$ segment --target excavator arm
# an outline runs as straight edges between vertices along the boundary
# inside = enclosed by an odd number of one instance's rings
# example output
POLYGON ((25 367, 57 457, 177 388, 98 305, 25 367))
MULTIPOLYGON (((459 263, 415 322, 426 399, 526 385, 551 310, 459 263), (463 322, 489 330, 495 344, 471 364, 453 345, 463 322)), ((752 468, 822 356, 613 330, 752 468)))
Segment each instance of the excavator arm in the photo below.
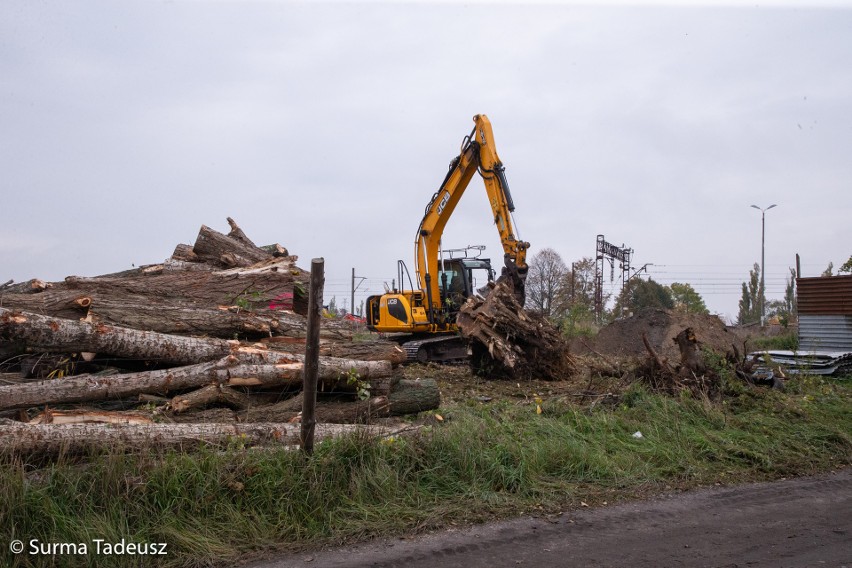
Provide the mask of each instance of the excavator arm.
POLYGON ((479 114, 473 117, 475 125, 470 135, 464 138, 460 154, 451 162, 449 170, 441 186, 429 202, 415 238, 415 252, 417 277, 427 297, 427 306, 432 310, 441 308, 441 283, 438 276, 441 239, 445 226, 474 174, 478 171, 484 181, 486 191, 504 251, 504 276, 513 278, 518 296, 523 297, 523 282, 527 272, 526 255, 529 243, 517 240, 511 218, 514 207, 502 164, 497 153, 490 121, 487 116, 479 114))

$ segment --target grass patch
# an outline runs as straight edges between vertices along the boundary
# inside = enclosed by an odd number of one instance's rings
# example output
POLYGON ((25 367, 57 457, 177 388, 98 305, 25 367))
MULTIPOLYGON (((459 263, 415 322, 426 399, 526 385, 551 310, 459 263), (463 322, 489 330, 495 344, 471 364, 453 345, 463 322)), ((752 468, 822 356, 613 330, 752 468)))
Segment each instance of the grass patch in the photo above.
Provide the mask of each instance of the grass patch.
POLYGON ((848 465, 852 459, 851 385, 812 377, 790 382, 786 393, 754 388, 740 389, 715 404, 685 394, 677 399, 653 394, 634 384, 613 407, 580 408, 545 396, 540 415, 530 403, 465 404, 442 409, 444 422, 415 436, 378 441, 352 436, 320 444, 311 458, 295 452, 231 449, 227 451, 106 453, 75 460, 67 459, 37 467, 9 459, 0 466, 0 524, 5 535, 0 561, 3 566, 204 566, 229 563, 246 552, 344 541, 380 534, 392 534, 532 512, 639 496, 667 488, 808 474, 848 465), (95 555, 81 556, 11 555, 6 544, 13 539, 46 543, 93 543, 94 539, 140 543, 167 542, 168 555, 152 557, 95 555))
POLYGON ((776 336, 759 336, 751 339, 749 347, 752 351, 771 350, 777 350, 798 351, 798 332, 790 330, 776 336))

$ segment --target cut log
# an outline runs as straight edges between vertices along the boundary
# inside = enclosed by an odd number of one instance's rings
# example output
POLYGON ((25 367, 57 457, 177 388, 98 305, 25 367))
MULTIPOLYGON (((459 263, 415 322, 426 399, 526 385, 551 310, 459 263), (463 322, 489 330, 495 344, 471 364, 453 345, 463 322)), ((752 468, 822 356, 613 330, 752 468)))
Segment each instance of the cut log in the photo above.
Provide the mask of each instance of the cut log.
MULTIPOLYGON (((406 362, 406 353, 397 342, 380 340, 366 341, 352 341, 341 340, 321 342, 319 355, 332 357, 370 361, 389 361, 394 367, 406 362)), ((273 349, 288 352, 303 352, 305 348, 304 339, 300 338, 278 336, 261 339, 261 343, 273 349)))
POLYGON ((474 354, 473 363, 478 371, 493 376, 508 376, 527 379, 562 380, 574 373, 575 365, 568 351, 568 344, 557 329, 543 316, 525 311, 518 302, 511 279, 506 279, 490 285, 491 289, 486 298, 474 297, 468 299, 459 312, 457 322, 461 335, 470 341, 474 354))
POLYGON ((192 251, 203 261, 212 263, 226 268, 239 267, 246 267, 271 257, 270 253, 255 246, 223 234, 206 226, 202 225, 192 251))
POLYGON ((31 279, 29 281, 15 284, 14 280, 10 280, 0 287, 0 295, 11 294, 34 294, 39 293, 53 286, 52 284, 39 279, 31 279))
MULTIPOLYGON (((122 327, 84 321, 77 321, 0 308, 0 343, 9 342, 34 350, 69 352, 85 351, 176 365, 196 363, 221 357, 239 348, 238 342, 212 338, 199 338, 143 331, 122 327)), ((293 353, 281 353, 258 356, 263 363, 302 360, 303 356, 293 353)), ((347 365, 336 359, 334 364, 347 365)), ((256 349, 255 353, 268 353, 256 349)))
POLYGON ((94 410, 59 410, 47 409, 29 421, 29 424, 68 424, 91 423, 122 424, 148 424, 154 422, 149 413, 139 412, 110 411, 94 410))
POLYGON ((225 360, 216 361, 178 368, 107 376, 83 375, 61 379, 28 382, 21 384, 0 386, 0 409, 15 408, 27 408, 44 405, 51 405, 128 398, 144 393, 161 394, 193 388, 218 380, 224 380, 227 375, 225 360))
POLYGON ((440 393, 437 383, 434 379, 403 379, 396 384, 388 397, 391 416, 397 416, 416 413, 439 408, 441 400, 440 393))
MULTIPOLYGON (((304 339, 306 335, 307 320, 305 316, 288 310, 282 310, 274 312, 278 324, 275 330, 274 336, 304 339)), ((339 321, 324 318, 321 322, 320 336, 322 340, 345 341, 352 341, 352 331, 350 327, 339 321)), ((327 354, 333 356, 349 358, 359 358, 349 356, 342 352, 338 355, 327 354)), ((305 344, 302 340, 296 350, 303 352, 305 344)))
MULTIPOLYGON (((286 248, 277 243, 274 244, 261 246, 260 249, 267 251, 275 257, 283 257, 291 256, 286 248)), ((297 257, 293 256, 294 261, 297 257)))
POLYGON ((69 352, 87 351, 143 360, 151 360, 166 364, 187 364, 219 358, 236 348, 236 343, 218 339, 202 339, 149 332, 104 324, 69 320, 0 308, 0 342, 6 341, 26 344, 28 348, 69 352))
MULTIPOLYGON (((397 382, 388 396, 372 396, 365 400, 348 401, 330 400, 317 400, 316 416, 317 422, 332 423, 367 423, 375 419, 412 414, 437 409, 440 405, 440 392, 435 379, 408 380, 404 379, 397 382)), ((242 412, 234 413, 230 411, 210 410, 202 412, 192 412, 185 415, 195 421, 203 422, 212 421, 239 421, 243 423, 266 422, 290 422, 299 420, 302 407, 302 393, 279 403, 252 406, 242 412)), ((174 416, 174 420, 185 420, 183 416, 174 416)))
MULTIPOLYGON (((300 424, 261 423, 247 424, 92 424, 34 425, 10 422, 0 424, 0 455, 48 456, 85 452, 94 448, 135 449, 150 447, 178 447, 186 449, 210 444, 225 446, 236 440, 246 446, 294 447, 299 442, 300 424)), ((381 426, 317 424, 315 435, 317 440, 354 433, 370 436, 383 436, 392 435, 400 430, 381 426)))
MULTIPOLYGON (((358 381, 369 384, 368 390, 375 395, 385 395, 390 391, 392 383, 391 368, 388 362, 371 362, 347 360, 339 360, 332 358, 320 358, 319 392, 328 393, 355 393, 358 389, 358 383, 350 380, 350 373, 354 373, 358 381)), ((289 389, 301 388, 303 365, 301 361, 296 362, 260 365, 239 365, 229 369, 226 384, 232 386, 265 387, 285 387, 289 389)))
MULTIPOLYGON (((248 273, 242 270, 209 272, 178 271, 146 276, 138 272, 121 278, 89 278, 71 277, 40 294, 0 292, 0 303, 3 307, 70 319, 85 317, 87 307, 96 319, 102 322, 164 333, 203 334, 224 338, 236 335, 274 335, 304 336, 306 325, 304 316, 292 312, 304 309, 300 283, 305 277, 288 259, 274 259, 275 263, 257 268, 248 273)), ((322 338, 351 339, 351 328, 327 319, 323 324, 322 338)))
POLYGON ((219 338, 232 338, 236 336, 248 338, 257 338, 266 337, 277 332, 279 325, 279 317, 273 313, 258 313, 225 306, 214 309, 208 309, 167 305, 157 302, 146 302, 139 304, 129 304, 120 300, 102 299, 91 305, 89 312, 95 320, 137 329, 156 331, 160 333, 206 335, 219 338))
MULTIPOLYGON (((387 397, 382 396, 356 401, 317 401, 315 412, 317 423, 367 423, 378 418, 390 416, 390 405, 387 397)), ((301 408, 294 408, 296 400, 301 404, 301 396, 276 404, 253 407, 237 416, 242 423, 266 422, 299 422, 301 415, 301 408)))
POLYGON ((202 408, 214 404, 221 404, 236 409, 246 409, 250 404, 248 396, 224 385, 218 384, 212 384, 196 390, 175 397, 171 399, 170 404, 171 409, 176 413, 181 413, 193 408, 202 408))
POLYGON ((187 244, 178 244, 175 249, 171 257, 171 260, 195 263, 201 262, 201 260, 194 251, 192 246, 187 244))
MULTIPOLYGON (((299 387, 301 383, 302 357, 295 354, 276 353, 241 347, 234 354, 217 360, 176 368, 107 376, 83 375, 54 380, 36 381, 13 385, 0 385, 0 410, 7 409, 137 397, 141 394, 163 394, 188 390, 211 384, 227 384, 232 386, 299 387)), ((388 362, 366 362, 328 358, 320 358, 319 374, 325 390, 352 392, 358 387, 347 382, 351 370, 364 380, 384 384, 380 379, 391 375, 392 369, 388 362)))

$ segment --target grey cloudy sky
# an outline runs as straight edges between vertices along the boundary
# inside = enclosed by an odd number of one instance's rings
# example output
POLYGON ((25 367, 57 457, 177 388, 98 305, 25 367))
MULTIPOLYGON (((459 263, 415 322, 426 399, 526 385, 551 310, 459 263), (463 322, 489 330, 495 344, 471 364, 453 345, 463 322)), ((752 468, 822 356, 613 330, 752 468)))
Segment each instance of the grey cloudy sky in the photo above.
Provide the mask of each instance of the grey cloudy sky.
MULTIPOLYGON (((838 266, 852 254, 852 8, 847 2, 708 6, 547 3, 420 3, 136 1, 45 2, 5 0, 0 4, 0 280, 95 275, 164 260, 178 242, 193 242, 201 223, 225 231, 231 215, 257 243, 280 242, 309 267, 311 257, 326 257, 326 298, 348 303, 351 268, 366 278, 355 303, 393 278, 398 257, 413 266, 413 238, 424 209, 477 113, 489 114, 514 197, 519 235, 537 249, 553 247, 567 263, 594 254, 596 234, 634 249, 634 267, 650 263, 649 274, 660 283, 691 282, 714 312, 735 317, 740 284, 760 257, 760 214, 748 205, 779 205, 767 213, 766 260, 768 298, 779 298, 796 253, 801 254, 804 276, 819 275, 831 260, 838 266)), ((474 180, 445 232, 445 247, 485 244, 492 259, 502 256, 481 182, 474 180)))

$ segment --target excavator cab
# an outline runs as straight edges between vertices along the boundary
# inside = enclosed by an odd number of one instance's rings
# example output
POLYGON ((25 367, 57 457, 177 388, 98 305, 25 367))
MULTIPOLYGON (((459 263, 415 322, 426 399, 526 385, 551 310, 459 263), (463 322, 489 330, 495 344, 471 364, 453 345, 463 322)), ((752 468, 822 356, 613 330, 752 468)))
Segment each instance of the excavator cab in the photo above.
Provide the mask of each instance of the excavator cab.
POLYGON ((479 290, 486 287, 487 283, 494 280, 494 271, 491 267, 490 259, 470 258, 444 260, 442 268, 439 272, 439 285, 441 293, 441 303, 445 306, 448 313, 454 316, 466 299, 478 292, 484 294, 479 290))
POLYGON ((440 298, 440 308, 431 310, 431 318, 426 294, 416 290, 394 290, 383 295, 370 296, 367 300, 366 320, 368 329, 386 332, 404 332, 413 329, 420 332, 437 331, 450 331, 460 308, 468 298, 475 294, 485 295, 488 283, 494 280, 495 273, 491 266, 489 259, 475 258, 455 258, 442 261, 438 275, 440 298))

